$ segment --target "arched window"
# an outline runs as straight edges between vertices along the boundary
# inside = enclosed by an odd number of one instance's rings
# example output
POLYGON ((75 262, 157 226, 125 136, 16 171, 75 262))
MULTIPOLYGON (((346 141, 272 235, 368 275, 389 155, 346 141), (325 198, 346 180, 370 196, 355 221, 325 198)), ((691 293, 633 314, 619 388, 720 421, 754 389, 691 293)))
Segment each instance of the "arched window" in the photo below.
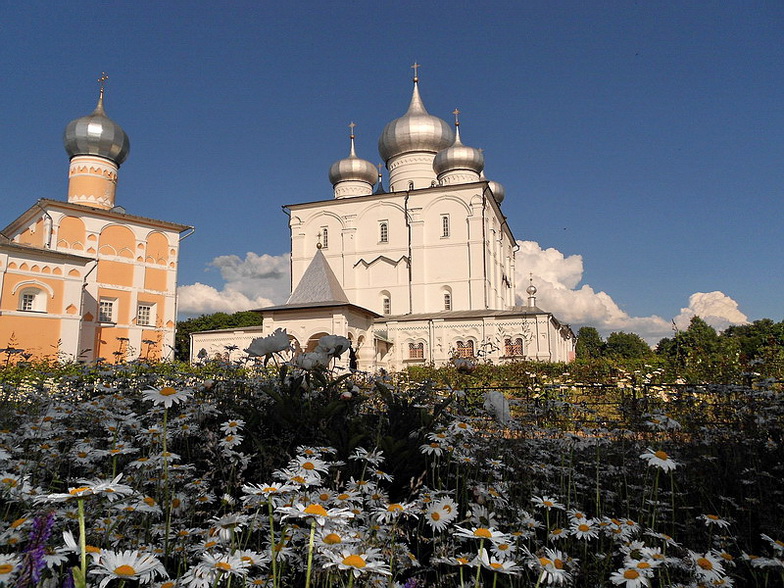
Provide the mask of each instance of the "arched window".
POLYGON ((324 249, 328 248, 329 244, 329 240, 328 229, 327 227, 322 227, 321 230, 321 247, 324 249))
POLYGON ((441 215, 442 225, 442 238, 450 237, 450 220, 449 215, 441 215))
POLYGON ((420 343, 409 343, 409 359, 424 359, 424 345, 421 341, 420 343))
POLYGON ((474 343, 471 339, 464 342, 462 341, 457 341, 457 353, 458 357, 469 358, 474 357, 474 343))
POLYGON ((510 337, 505 340, 505 355, 511 357, 523 357, 523 342, 522 338, 511 339, 510 337))
POLYGON ((445 291, 444 296, 444 310, 449 311, 453 310, 452 309, 452 298, 451 293, 445 291))
POLYGON ((390 315, 391 313, 391 300, 388 296, 384 296, 382 301, 383 309, 382 315, 390 315))
POLYGON ((33 287, 24 288, 20 293, 19 298, 18 310, 28 312, 46 312, 46 294, 41 289, 33 287))
POLYGON ((387 243, 389 236, 388 221, 381 221, 379 225, 379 241, 382 243, 387 243))

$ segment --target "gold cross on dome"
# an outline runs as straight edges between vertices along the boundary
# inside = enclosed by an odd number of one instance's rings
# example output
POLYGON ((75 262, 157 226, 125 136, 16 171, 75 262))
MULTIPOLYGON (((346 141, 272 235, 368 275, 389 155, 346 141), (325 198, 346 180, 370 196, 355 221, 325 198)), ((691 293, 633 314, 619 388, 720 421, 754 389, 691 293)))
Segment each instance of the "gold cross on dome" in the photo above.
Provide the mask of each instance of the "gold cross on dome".
POLYGON ((350 129, 350 135, 353 139, 354 135, 354 129, 356 125, 353 121, 348 125, 350 129))
POLYGON ((451 113, 455 116, 455 125, 457 126, 459 125, 459 121, 458 116, 460 113, 459 109, 458 108, 454 108, 456 109, 451 113))
POLYGON ((415 81, 418 80, 418 68, 422 66, 421 65, 415 62, 414 63, 411 67, 413 70, 414 68, 414 79, 415 81))
POLYGON ((109 78, 109 76, 105 73, 107 72, 102 72, 101 76, 97 79, 100 85, 100 95, 103 96, 104 91, 105 83, 109 78))

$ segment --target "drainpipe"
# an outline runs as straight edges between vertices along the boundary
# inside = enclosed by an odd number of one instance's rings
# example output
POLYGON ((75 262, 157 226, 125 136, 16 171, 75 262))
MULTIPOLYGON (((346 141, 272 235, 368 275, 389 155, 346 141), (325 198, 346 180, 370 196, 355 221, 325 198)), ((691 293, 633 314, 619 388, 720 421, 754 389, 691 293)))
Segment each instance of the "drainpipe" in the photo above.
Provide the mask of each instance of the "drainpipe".
POLYGON ((51 244, 53 229, 53 219, 46 209, 37 202, 36 201, 36 206, 41 210, 46 218, 44 221, 44 248, 51 249, 51 244))

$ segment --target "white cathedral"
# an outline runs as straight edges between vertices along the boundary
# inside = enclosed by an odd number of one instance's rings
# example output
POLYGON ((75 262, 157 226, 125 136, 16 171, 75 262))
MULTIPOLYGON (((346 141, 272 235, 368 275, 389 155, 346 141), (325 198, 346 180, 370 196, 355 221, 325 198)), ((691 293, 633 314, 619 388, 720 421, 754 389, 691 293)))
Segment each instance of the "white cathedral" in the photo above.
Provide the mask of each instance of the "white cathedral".
MULTIPOLYGON (((385 125, 377 146, 388 171, 388 191, 383 190, 380 173, 372 163, 355 155, 353 123, 349 156, 334 163, 328 171, 335 198, 284 206, 290 218, 292 292, 286 304, 258 309, 263 318, 263 326, 200 332, 191 335, 191 357, 240 357, 254 338, 268 335, 280 327, 286 330, 296 351, 312 351, 321 336, 334 333, 351 339, 358 370, 399 370, 414 364, 444 365, 457 356, 498 363, 524 359, 564 363, 573 359, 576 337, 570 327, 536 306, 536 288, 530 283, 526 305, 515 305, 515 239, 501 209, 504 196, 502 185, 483 176, 484 158, 480 150, 462 144, 456 110, 454 130, 447 122, 428 113, 421 99, 416 74, 408 112, 385 125)), ((341 360, 348 367, 348 353, 341 360)))

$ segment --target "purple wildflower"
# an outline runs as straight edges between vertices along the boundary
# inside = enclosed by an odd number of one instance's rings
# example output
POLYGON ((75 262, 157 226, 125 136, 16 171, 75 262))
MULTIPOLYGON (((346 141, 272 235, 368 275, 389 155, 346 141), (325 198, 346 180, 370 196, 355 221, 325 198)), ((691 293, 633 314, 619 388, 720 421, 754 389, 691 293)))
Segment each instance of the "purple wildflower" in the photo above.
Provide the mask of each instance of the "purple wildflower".
POLYGON ((44 558, 46 551, 46 544, 51 534, 55 518, 54 512, 51 511, 43 515, 37 516, 34 520, 27 545, 24 551, 20 574, 16 584, 16 588, 29 588, 37 585, 40 579, 41 572, 46 566, 44 558))

